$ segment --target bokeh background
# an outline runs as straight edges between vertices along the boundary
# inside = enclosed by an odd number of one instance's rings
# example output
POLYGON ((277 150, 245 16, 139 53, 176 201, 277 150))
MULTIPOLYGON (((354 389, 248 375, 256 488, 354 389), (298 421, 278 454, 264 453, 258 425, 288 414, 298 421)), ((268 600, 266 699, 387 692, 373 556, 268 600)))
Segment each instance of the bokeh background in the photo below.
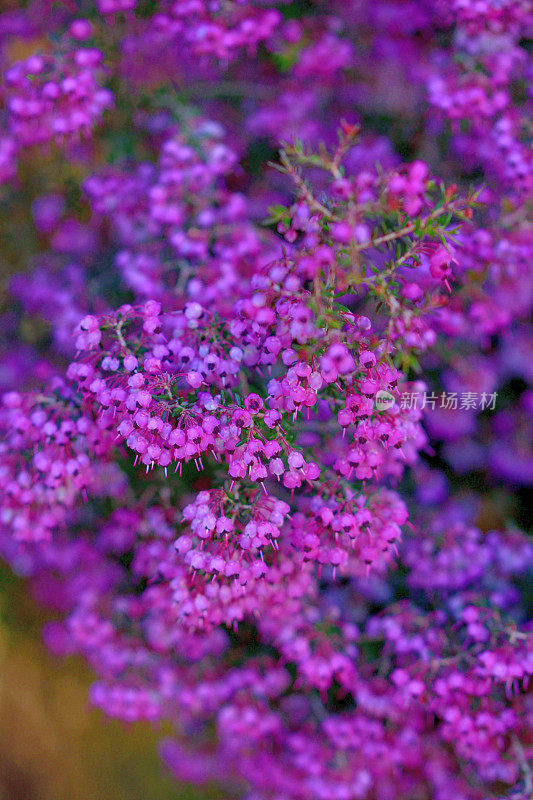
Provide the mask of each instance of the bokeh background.
POLYGON ((33 601, 23 583, 0 564, 0 800, 190 800, 214 798, 215 794, 207 790, 200 793, 187 786, 180 786, 167 773, 157 754, 157 741, 161 736, 162 728, 139 723, 128 725, 108 718, 88 703, 88 689, 93 676, 79 657, 55 658, 46 649, 41 640, 41 627, 50 617, 33 601))

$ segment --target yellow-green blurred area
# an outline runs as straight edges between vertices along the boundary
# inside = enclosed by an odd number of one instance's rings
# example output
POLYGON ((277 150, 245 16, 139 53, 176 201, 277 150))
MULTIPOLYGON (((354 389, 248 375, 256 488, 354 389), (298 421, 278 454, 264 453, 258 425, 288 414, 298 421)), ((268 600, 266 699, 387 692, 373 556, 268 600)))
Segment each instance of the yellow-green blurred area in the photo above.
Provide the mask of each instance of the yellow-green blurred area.
POLYGON ((88 704, 88 689, 93 677, 80 659, 73 657, 62 659, 51 656, 41 641, 40 632, 47 615, 30 597, 26 587, 2 565, 0 569, 0 800, 197 800, 208 796, 205 791, 179 786, 160 762, 156 749, 158 740, 171 731, 145 724, 127 725, 108 718, 88 704))

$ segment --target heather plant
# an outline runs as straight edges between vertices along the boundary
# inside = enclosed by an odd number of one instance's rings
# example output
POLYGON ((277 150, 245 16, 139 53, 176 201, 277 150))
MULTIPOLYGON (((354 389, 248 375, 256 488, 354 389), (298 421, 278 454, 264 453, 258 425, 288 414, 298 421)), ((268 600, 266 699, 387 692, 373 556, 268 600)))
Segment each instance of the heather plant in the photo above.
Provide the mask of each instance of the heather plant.
POLYGON ((533 635, 527 607, 533 556, 518 488, 532 480, 529 312, 531 308, 531 153, 527 146, 530 7, 524 2, 315 3, 107 2, 59 8, 42 0, 0 15, 5 80, 0 138, 0 189, 7 212, 22 200, 30 221, 32 258, 9 282, 10 305, 3 314, 0 553, 59 616, 43 633, 54 653, 81 652, 96 675, 90 700, 114 718, 171 722, 175 735, 161 744, 162 758, 180 781, 217 784, 231 796, 259 800, 525 800, 531 796, 533 635))

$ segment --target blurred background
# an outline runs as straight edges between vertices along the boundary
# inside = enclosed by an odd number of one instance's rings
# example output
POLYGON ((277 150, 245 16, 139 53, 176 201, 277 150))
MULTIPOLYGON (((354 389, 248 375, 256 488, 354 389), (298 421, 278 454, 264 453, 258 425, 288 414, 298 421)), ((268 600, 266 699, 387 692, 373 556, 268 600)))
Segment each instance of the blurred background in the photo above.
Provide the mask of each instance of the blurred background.
POLYGON ((203 790, 201 795, 187 786, 181 787, 167 773, 157 754, 157 741, 166 730, 146 724, 125 724, 108 718, 88 704, 88 689, 93 676, 78 657, 56 658, 50 655, 41 641, 41 628, 48 619, 45 612, 30 598, 23 582, 15 578, 0 561, 0 800, 142 800, 191 800, 213 796, 203 790))

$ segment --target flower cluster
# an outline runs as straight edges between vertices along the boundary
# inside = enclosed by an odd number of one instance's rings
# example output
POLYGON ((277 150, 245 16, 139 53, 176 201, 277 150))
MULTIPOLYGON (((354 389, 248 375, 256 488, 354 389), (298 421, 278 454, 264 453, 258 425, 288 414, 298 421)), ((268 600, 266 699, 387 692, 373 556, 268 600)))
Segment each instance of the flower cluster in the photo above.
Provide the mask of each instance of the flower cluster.
POLYGON ((8 282, 13 305, 0 313, 0 439, 0 554, 58 614, 44 633, 54 653, 81 652, 95 674, 90 700, 107 714, 129 722, 166 720, 176 733, 161 745, 161 756, 180 781, 218 784, 251 800, 521 800, 531 796, 533 632, 527 609, 533 551, 521 502, 532 473, 530 434, 533 405, 529 317, 532 303, 531 154, 527 146, 530 6, 521 0, 365 0, 325 3, 96 0, 79 19, 74 5, 32 2, 0 16, 0 40, 5 86, 0 95, 0 187, 8 221, 25 205, 23 241, 8 244, 24 268, 8 282), (462 404, 433 402, 451 396, 466 398, 462 404), (467 403, 474 394, 492 401, 467 403))
MULTIPOLYGON (((282 20, 281 12, 274 8, 263 8, 246 0, 227 0, 223 3, 206 0, 179 1, 160 3, 137 40, 129 42, 135 51, 147 43, 141 41, 141 35, 151 46, 159 48, 172 48, 183 42, 198 57, 215 59, 224 63, 235 58, 241 49, 253 54, 259 44, 271 38, 282 20)), ((134 4, 129 0, 120 2, 103 0, 99 4, 101 13, 109 14, 131 9, 134 4)))
POLYGON ((97 72, 102 69, 103 54, 97 49, 80 48, 55 54, 34 54, 25 60, 12 65, 5 74, 7 97, 8 130, 17 142, 25 146, 54 141, 75 140, 90 133, 95 125, 100 121, 104 111, 112 105, 113 99, 112 93, 99 84, 97 72))
POLYGON ((5 437, 1 445, 2 459, 2 525, 11 530, 16 539, 38 541, 50 538, 53 532, 67 523, 68 512, 97 480, 88 453, 93 452, 101 456, 108 450, 110 434, 80 414, 70 392, 57 387, 53 396, 28 396, 13 392, 4 393, 0 417, 0 424, 5 437))

